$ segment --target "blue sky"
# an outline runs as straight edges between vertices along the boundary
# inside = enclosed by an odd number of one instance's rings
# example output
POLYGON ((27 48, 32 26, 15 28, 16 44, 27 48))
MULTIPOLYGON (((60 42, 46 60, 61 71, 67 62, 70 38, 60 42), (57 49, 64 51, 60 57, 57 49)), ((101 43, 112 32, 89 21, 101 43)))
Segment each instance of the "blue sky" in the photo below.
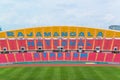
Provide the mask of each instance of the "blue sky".
POLYGON ((3 30, 7 30, 24 28, 36 26, 44 26, 49 25, 47 26, 58 25, 69 25, 84 26, 100 28, 104 28, 107 29, 109 25, 113 25, 114 24, 119 25, 120 23, 120 0, 0 0, 0 25, 3 30))

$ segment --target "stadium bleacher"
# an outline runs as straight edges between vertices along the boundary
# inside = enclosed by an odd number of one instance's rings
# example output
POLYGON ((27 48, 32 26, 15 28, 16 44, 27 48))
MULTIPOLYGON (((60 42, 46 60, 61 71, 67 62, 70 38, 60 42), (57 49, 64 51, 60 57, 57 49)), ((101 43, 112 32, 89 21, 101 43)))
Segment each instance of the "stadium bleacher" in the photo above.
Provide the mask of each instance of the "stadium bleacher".
MULTIPOLYGON (((77 43, 76 45, 77 40, 73 39, 70 39, 68 44, 68 39, 61 39, 63 40, 58 39, 54 39, 53 42, 53 48, 52 47, 52 40, 46 40, 38 39, 40 40, 27 39, 29 40, 23 39, 12 39, 8 40, 0 40, 1 47, 1 51, 2 50, 6 49, 7 51, 11 50, 11 52, 7 53, 8 54, 0 54, 0 63, 4 63, 19 62, 24 62, 45 61, 86 61, 103 62, 120 62, 120 54, 115 53, 115 54, 111 52, 99 52, 101 53, 93 52, 77 52, 76 49, 79 47, 76 47, 77 43), (39 48, 40 45, 42 50, 43 49, 49 50, 56 49, 57 49, 60 44, 59 44, 61 40, 61 46, 63 46, 64 49, 74 50, 72 53, 72 51, 68 52, 51 52, 53 51, 38 52, 32 51, 34 52, 15 52, 17 53, 12 52, 12 51, 17 50, 15 51, 20 51, 21 47, 25 47, 23 48, 29 51, 30 50, 35 50, 39 48), (35 47, 36 43, 37 45, 35 49, 35 47), (42 43, 45 42, 45 45, 42 43), (69 47, 67 46, 69 43, 69 47)), ((119 49, 120 46, 119 42, 120 40, 116 39, 115 38, 113 42, 113 39, 85 39, 87 40, 83 39, 81 44, 79 41, 81 41, 79 38, 78 41, 78 45, 81 46, 85 47, 84 51, 85 50, 90 50, 94 49, 99 46, 102 51, 102 46, 103 48, 103 50, 111 50, 115 47, 117 47, 119 49), (94 45, 90 45, 93 44, 94 42, 94 45), (101 44, 105 43, 104 44, 104 45, 101 44), (85 44, 86 42, 86 46, 85 44), (106 44, 108 45, 105 45, 106 44)))
POLYGON ((120 37, 119 32, 116 32, 116 36, 111 33, 114 31, 107 31, 98 29, 88 29, 88 32, 86 31, 87 29, 85 28, 75 29, 77 28, 71 29, 68 31, 73 31, 67 33, 68 29, 68 27, 60 28, 54 28, 59 32, 57 33, 53 28, 53 33, 49 32, 50 28, 40 29, 34 29, 38 32, 35 32, 37 36, 30 34, 32 32, 30 31, 25 30, 16 31, 17 35, 15 37, 14 35, 16 34, 12 32, 7 32, 7 34, 8 35, 3 35, 6 34, 1 32, 0 39, 0 63, 24 62, 28 62, 47 61, 84 61, 103 62, 113 62, 120 63, 120 37), (28 33, 27 36, 23 34, 24 32, 25 31, 28 33), (57 36, 57 34, 61 35, 62 36, 57 36), (44 31, 44 32, 42 31, 43 29, 44 31), (23 35, 23 37, 20 36, 23 35), (50 35, 53 34, 55 35, 50 35))

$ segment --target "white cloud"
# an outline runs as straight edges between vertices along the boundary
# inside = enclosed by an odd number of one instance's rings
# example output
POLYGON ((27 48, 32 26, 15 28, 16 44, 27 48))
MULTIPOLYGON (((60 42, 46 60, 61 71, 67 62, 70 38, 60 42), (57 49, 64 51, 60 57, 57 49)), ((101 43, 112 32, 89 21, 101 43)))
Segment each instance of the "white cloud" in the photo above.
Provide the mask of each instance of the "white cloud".
POLYGON ((106 14, 108 15, 105 15, 104 20, 110 22, 114 20, 115 18, 115 16, 110 14, 106 14))
POLYGON ((86 26, 103 28, 107 28, 107 26, 114 24, 120 24, 120 18, 119 20, 120 14, 119 8, 120 6, 120 0, 99 0, 33 0, 0 0, 0 22, 3 27, 2 27, 4 30, 9 29, 14 29, 28 27, 42 25, 76 25, 80 26, 81 25, 86 26))

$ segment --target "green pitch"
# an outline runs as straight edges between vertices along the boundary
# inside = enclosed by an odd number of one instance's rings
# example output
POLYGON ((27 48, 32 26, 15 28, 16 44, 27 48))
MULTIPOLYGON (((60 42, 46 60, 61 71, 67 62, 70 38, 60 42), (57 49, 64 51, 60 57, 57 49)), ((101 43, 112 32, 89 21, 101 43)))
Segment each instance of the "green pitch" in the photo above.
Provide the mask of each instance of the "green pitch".
POLYGON ((17 68, 19 67, 15 67, 13 68, 0 68, 0 80, 120 80, 120 68, 112 67, 23 67, 17 68))

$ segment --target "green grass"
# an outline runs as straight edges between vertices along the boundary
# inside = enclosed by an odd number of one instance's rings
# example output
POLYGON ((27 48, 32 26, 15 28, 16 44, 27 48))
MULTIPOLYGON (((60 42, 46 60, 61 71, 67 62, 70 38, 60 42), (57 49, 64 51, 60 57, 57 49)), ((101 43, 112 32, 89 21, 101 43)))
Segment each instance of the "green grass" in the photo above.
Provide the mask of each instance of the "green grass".
POLYGON ((120 80, 120 68, 110 67, 15 67, 11 68, 0 68, 0 80, 120 80))

